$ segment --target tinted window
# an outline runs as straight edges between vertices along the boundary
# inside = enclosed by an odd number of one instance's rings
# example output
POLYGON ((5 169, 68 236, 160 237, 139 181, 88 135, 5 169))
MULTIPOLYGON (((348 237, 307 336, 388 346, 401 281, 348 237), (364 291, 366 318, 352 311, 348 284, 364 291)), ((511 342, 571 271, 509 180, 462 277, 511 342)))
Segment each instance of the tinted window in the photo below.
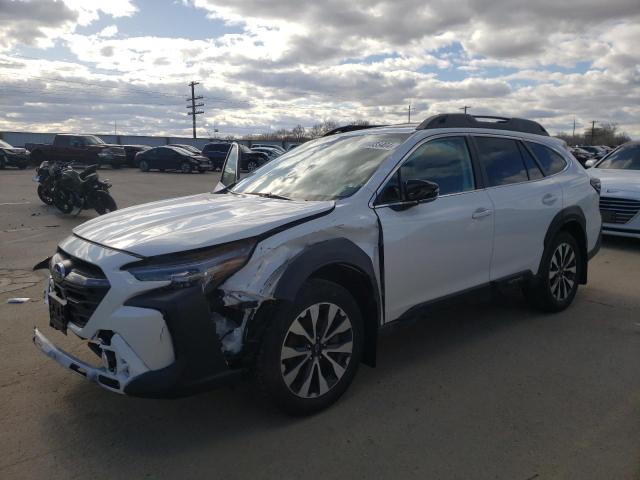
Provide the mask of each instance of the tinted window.
POLYGON ((613 152, 608 156, 599 164, 598 163, 597 168, 612 169, 619 169, 640 170, 640 144, 628 144, 630 145, 623 146, 613 152))
POLYGON ((465 140, 461 137, 448 137, 430 141, 424 144, 414 151, 406 162, 401 168, 401 178, 403 182, 409 180, 427 180, 437 183, 440 188, 440 195, 463 192, 474 189, 474 180, 471 160, 465 140))
POLYGON ((57 136, 54 141, 55 145, 60 146, 69 146, 70 144, 70 138, 72 137, 66 136, 57 136))
POLYGON ((530 180, 536 180, 544 177, 544 176, 538 165, 527 148, 520 144, 520 148, 530 180))
POLYGON ((546 176, 547 175, 551 175, 562 171, 566 166, 566 162, 563 157, 546 146, 536 143, 530 142, 526 142, 533 152, 541 166, 546 176))
POLYGON ((478 148, 480 160, 483 165, 486 172, 489 186, 498 186, 527 181, 528 177, 526 169, 521 157, 518 146, 515 140, 503 138, 489 137, 475 137, 478 148))

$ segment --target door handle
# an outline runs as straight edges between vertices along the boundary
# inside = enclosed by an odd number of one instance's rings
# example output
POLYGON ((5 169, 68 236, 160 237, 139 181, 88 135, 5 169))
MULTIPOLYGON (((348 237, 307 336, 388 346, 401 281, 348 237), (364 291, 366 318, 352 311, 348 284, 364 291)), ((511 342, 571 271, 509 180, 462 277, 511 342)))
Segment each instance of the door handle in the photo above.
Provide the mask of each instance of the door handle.
POLYGON ((472 215, 473 220, 474 219, 478 219, 492 215, 493 211, 491 209, 483 208, 478 208, 472 215))
POLYGON ((553 194, 549 193, 547 194, 545 194, 542 198, 542 203, 546 205, 553 205, 557 200, 557 196, 553 194))

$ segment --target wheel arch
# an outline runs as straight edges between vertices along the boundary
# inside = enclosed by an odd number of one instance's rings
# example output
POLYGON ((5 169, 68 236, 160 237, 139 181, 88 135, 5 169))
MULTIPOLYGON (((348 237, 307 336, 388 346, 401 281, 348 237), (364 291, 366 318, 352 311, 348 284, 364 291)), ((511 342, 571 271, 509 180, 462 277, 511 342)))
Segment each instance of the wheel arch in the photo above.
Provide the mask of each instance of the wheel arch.
MULTIPOLYGON (((587 284, 588 257, 588 253, 586 229, 586 218, 581 208, 577 206, 571 206, 565 208, 556 214, 551 223, 545 236, 544 245, 545 250, 560 231, 568 231, 576 240, 581 252, 582 274, 580 280, 580 284, 587 284)), ((541 266, 540 264, 538 271, 540 271, 541 266)))
POLYGON ((382 314, 380 294, 376 277, 371 259, 363 250, 350 240, 343 238, 321 241, 308 247, 292 259, 279 279, 274 292, 274 298, 279 301, 293 302, 303 283, 312 278, 318 278, 330 281, 342 286, 354 297, 361 311, 364 330, 363 363, 373 367, 376 363, 377 337, 382 314))

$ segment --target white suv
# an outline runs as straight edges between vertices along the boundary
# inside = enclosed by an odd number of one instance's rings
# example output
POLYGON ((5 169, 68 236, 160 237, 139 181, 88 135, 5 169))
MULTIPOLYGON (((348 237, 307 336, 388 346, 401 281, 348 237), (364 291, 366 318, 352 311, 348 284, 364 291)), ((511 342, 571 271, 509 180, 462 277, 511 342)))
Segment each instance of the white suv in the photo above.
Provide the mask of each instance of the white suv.
POLYGON ((221 182, 215 192, 131 207, 94 219, 76 228, 48 263, 51 275, 47 291, 51 327, 63 331, 72 330, 102 359, 102 366, 92 366, 60 350, 36 329, 33 342, 55 361, 112 391, 137 396, 174 396, 201 390, 230 380, 248 371, 255 372, 265 391, 283 410, 297 414, 314 412, 336 401, 353 379, 360 362, 375 366, 378 330, 389 323, 419 315, 422 305, 500 282, 520 282, 530 303, 547 311, 561 311, 573 301, 578 285, 586 283, 588 260, 597 252, 601 234, 598 181, 592 180, 572 156, 537 123, 522 119, 480 118, 459 114, 433 116, 421 124, 367 129, 321 138, 307 143, 240 179, 238 171, 243 151, 234 143, 225 162, 221 182))

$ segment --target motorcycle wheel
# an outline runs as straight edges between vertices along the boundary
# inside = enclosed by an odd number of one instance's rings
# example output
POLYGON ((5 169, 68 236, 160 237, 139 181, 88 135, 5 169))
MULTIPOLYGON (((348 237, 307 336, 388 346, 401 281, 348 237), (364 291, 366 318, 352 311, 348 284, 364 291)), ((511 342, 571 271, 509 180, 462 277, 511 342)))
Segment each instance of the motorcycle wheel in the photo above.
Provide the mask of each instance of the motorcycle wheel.
POLYGON ((101 215, 112 212, 118 209, 115 201, 108 192, 100 191, 94 192, 93 196, 92 201, 94 208, 99 215, 101 215))
POLYGON ((41 184, 39 184, 37 188, 37 193, 41 201, 47 205, 52 205, 54 200, 53 197, 51 190, 48 186, 41 184))
POLYGON ((65 214, 69 214, 73 211, 74 207, 73 199, 69 192, 62 189, 59 189, 54 192, 53 197, 53 203, 56 208, 61 212, 65 214))

